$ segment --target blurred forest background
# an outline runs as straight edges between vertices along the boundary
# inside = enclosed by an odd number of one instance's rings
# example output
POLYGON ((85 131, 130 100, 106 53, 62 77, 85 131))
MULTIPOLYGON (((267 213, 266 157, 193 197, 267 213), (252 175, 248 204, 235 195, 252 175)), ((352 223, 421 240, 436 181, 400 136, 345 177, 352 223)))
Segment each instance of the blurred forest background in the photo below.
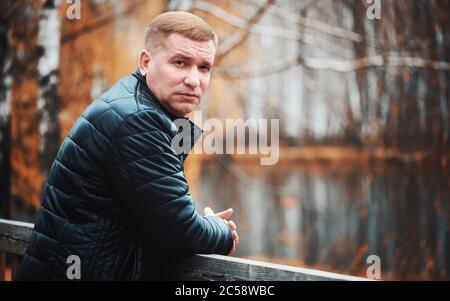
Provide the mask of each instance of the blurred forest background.
POLYGON ((234 206, 241 240, 236 256, 244 257, 362 276, 366 275, 368 255, 380 255, 383 279, 450 280, 450 140, 450 0, 380 0, 380 19, 369 18, 367 13, 373 1, 353 0, 80 0, 80 19, 68 18, 77 1, 51 0, 1 0, 0 6, 0 217, 34 222, 48 172, 59 147, 75 120, 90 102, 119 79, 135 70, 143 43, 145 25, 159 13, 170 10, 188 10, 204 18, 217 30, 221 43, 210 89, 200 107, 205 118, 276 118, 280 120, 280 162, 274 166, 259 166, 259 157, 229 155, 192 155, 186 163, 186 174, 199 211, 208 205, 219 210, 234 206))

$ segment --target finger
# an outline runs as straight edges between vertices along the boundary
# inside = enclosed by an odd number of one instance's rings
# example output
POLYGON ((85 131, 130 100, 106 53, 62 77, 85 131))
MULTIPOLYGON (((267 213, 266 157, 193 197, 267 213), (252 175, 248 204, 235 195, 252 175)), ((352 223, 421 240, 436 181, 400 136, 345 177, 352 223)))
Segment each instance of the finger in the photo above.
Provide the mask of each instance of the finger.
POLYGON ((239 235, 238 237, 237 231, 232 231, 232 236, 234 241, 238 241, 239 239, 239 235))
POLYGON ((233 239, 236 243, 237 245, 239 242, 239 237, 236 231, 231 232, 233 233, 233 239))
POLYGON ((237 230, 237 227, 235 223, 233 223, 235 222, 231 220, 229 221, 228 222, 231 230, 237 230))
POLYGON ((224 211, 222 211, 218 213, 216 213, 216 216, 223 219, 229 219, 233 213, 233 209, 230 208, 224 211))
POLYGON ((214 211, 209 207, 205 207, 204 211, 204 215, 207 216, 214 216, 214 211))
POLYGON ((216 218, 217 217, 228 220, 232 215, 233 214, 233 210, 234 209, 230 208, 224 211, 222 211, 216 214, 216 218))
POLYGON ((228 256, 230 256, 234 255, 235 250, 236 248, 236 244, 234 240, 233 242, 233 246, 228 254, 228 256))

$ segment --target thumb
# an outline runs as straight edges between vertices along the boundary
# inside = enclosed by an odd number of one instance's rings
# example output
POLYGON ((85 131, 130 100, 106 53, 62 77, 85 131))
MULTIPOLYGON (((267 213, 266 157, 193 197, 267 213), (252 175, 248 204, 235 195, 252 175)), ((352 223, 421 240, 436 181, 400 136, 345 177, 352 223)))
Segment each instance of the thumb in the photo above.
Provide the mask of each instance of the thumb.
POLYGON ((227 209, 227 210, 217 213, 216 216, 222 219, 229 220, 233 213, 233 209, 231 208, 227 209))
POLYGON ((205 207, 204 211, 204 215, 207 216, 214 216, 214 211, 209 207, 205 207))

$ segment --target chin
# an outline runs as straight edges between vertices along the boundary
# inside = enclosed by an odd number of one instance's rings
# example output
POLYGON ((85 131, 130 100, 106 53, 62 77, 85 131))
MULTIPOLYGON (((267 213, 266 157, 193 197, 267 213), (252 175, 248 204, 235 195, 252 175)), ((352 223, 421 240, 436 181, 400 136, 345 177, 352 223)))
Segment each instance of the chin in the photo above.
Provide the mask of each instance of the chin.
POLYGON ((195 110, 195 108, 198 106, 193 106, 189 105, 191 106, 184 106, 176 109, 177 116, 182 117, 183 117, 188 114, 195 110))

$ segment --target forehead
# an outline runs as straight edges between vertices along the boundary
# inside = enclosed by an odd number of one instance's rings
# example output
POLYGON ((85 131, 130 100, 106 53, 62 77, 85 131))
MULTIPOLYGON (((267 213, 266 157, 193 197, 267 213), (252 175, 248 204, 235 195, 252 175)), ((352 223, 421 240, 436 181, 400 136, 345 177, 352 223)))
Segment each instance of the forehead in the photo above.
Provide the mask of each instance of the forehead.
POLYGON ((174 56, 181 55, 190 58, 204 61, 213 62, 216 54, 216 51, 213 40, 205 41, 199 41, 193 40, 182 35, 177 33, 173 33, 168 36, 165 40, 164 46, 166 53, 170 56, 174 56))

